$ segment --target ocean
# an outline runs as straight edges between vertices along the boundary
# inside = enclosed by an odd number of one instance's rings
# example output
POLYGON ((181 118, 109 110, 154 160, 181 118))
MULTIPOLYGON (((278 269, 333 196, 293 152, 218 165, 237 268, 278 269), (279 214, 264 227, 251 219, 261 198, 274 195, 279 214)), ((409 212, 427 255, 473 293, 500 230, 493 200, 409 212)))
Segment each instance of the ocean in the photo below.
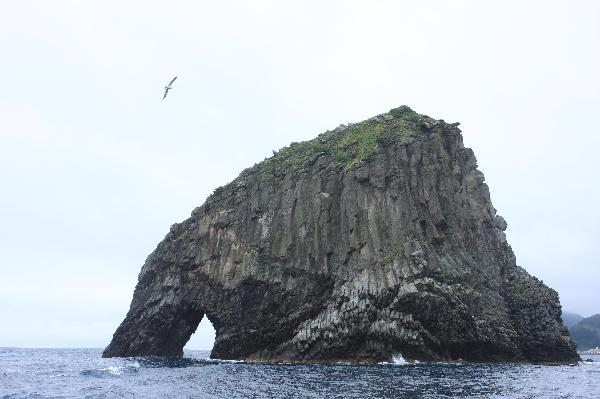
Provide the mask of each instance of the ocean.
POLYGON ((186 351, 184 358, 101 358, 101 349, 42 349, 0 348, 0 398, 333 398, 600 398, 600 356, 583 356, 594 360, 573 365, 555 366, 508 364, 484 365, 480 364, 408 363, 399 358, 392 364, 362 365, 339 364, 333 365, 263 365, 209 360, 209 351, 186 351))

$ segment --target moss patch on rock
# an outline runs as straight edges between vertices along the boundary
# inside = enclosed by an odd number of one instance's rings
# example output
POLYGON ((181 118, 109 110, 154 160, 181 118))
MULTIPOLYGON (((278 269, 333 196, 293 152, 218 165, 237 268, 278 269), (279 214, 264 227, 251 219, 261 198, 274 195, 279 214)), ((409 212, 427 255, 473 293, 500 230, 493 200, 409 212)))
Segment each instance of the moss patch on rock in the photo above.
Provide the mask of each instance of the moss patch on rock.
POLYGON ((323 133, 311 140, 300 142, 294 142, 278 151, 274 151, 272 156, 244 171, 234 181, 216 190, 211 197, 214 199, 228 194, 229 189, 244 187, 248 185, 276 179, 284 176, 297 175, 306 169, 320 157, 325 156, 328 162, 332 163, 346 171, 353 169, 363 163, 370 162, 381 149, 395 144, 404 143, 411 139, 424 134, 428 130, 425 126, 431 126, 437 121, 425 115, 419 114, 407 106, 403 105, 359 123, 347 125, 341 125, 337 128, 323 133))

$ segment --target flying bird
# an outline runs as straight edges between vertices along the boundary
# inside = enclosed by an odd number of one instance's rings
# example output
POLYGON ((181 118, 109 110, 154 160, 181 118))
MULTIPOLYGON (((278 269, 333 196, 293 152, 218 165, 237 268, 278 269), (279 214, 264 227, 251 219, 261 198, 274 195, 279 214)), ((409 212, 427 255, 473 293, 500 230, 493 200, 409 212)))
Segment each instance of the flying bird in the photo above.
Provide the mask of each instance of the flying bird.
POLYGON ((165 99, 167 95, 169 90, 173 89, 172 85, 177 78, 177 76, 176 76, 167 84, 169 85, 165 86, 165 90, 164 94, 163 99, 165 99))

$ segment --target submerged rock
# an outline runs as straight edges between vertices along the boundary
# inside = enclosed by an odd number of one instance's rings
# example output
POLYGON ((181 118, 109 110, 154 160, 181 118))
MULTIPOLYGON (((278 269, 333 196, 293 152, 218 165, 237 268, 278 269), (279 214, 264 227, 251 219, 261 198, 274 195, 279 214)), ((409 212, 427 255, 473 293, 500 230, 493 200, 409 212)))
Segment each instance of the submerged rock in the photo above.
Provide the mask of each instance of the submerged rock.
POLYGON ((266 362, 386 362, 399 355, 408 360, 571 362, 579 360, 573 341, 561 320, 561 308, 557 293, 519 267, 505 237, 506 221, 497 215, 472 150, 465 148, 458 125, 428 118, 404 106, 366 121, 329 131, 308 142, 295 143, 240 174, 236 180, 218 189, 185 221, 174 226, 143 265, 129 311, 103 356, 182 356, 184 346, 204 316, 209 318, 217 334, 211 357, 266 362))

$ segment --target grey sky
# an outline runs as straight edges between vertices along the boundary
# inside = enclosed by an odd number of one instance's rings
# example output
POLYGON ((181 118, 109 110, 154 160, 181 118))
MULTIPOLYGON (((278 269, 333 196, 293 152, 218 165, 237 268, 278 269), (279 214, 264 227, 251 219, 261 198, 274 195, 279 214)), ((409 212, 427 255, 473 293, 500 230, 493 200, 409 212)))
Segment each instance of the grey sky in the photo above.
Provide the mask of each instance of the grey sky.
MULTIPOLYGON (((140 267, 174 222, 183 221, 217 186, 225 184, 244 169, 293 141, 305 140, 342 123, 359 121, 404 103, 432 117, 461 122, 466 145, 474 149, 491 190, 493 204, 509 223, 507 235, 521 266, 559 291, 564 308, 587 315, 600 312, 600 247, 598 237, 600 194, 598 172, 600 97, 600 3, 595 1, 452 1, 210 2, 188 1, 21 1, 3 2, 0 14, 0 221, 0 346, 104 347, 126 313, 140 267), (162 102, 163 86, 175 75, 180 76, 166 100, 162 102)), ((210 348, 209 330, 197 333, 188 347, 210 348)))

